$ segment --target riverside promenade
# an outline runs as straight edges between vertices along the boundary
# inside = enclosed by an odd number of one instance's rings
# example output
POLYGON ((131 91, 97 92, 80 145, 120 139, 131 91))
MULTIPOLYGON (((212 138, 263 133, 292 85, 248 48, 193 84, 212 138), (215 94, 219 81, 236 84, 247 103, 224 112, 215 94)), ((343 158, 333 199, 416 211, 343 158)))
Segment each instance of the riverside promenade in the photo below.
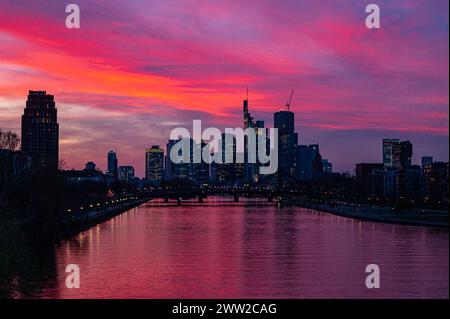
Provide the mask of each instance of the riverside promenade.
POLYGON ((85 209, 77 212, 68 211, 62 222, 65 234, 74 234, 91 227, 97 224, 113 217, 146 202, 151 198, 142 198, 130 196, 123 198, 114 200, 109 202, 107 206, 95 208, 95 205, 91 205, 85 209))
POLYGON ((404 210, 400 210, 390 207, 385 207, 370 205, 356 204, 343 202, 323 203, 315 203, 304 201, 295 200, 293 201, 288 201, 285 205, 296 205, 312 209, 331 213, 336 215, 363 220, 377 222, 423 226, 444 227, 449 228, 449 211, 424 210, 418 209, 404 210))

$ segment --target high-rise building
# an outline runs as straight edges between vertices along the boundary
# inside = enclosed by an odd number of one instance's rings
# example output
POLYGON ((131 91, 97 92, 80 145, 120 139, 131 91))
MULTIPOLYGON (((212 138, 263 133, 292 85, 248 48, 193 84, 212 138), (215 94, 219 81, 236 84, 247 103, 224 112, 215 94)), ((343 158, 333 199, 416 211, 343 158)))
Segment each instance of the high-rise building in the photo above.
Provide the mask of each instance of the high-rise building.
POLYGON ((383 139, 383 163, 385 167, 394 167, 394 162, 393 149, 394 145, 400 143, 399 139, 383 139))
POLYGON ((402 141, 402 142, 394 144, 393 147, 393 153, 394 167, 397 168, 401 169, 406 168, 412 165, 412 161, 413 147, 411 142, 409 141, 402 141))
POLYGON ((116 152, 112 150, 110 150, 107 155, 107 175, 108 175, 113 178, 117 179, 118 177, 118 161, 116 152))
POLYGON ((420 166, 416 165, 410 165, 406 166, 398 171, 397 180, 397 197, 400 199, 406 199, 410 200, 419 201, 423 193, 423 184, 422 171, 420 166))
POLYGON ((278 129, 278 160, 279 158, 278 170, 295 177, 296 171, 296 156, 298 140, 298 135, 295 131, 294 124, 294 113, 290 111, 282 110, 274 113, 274 127, 278 129))
MULTIPOLYGON (((264 127, 265 123, 261 120, 254 120, 249 111, 248 89, 247 91, 247 98, 243 102, 244 128, 244 130, 248 128, 252 128, 255 130, 256 138, 256 154, 258 154, 258 145, 257 141, 259 136, 265 133, 266 135, 266 153, 268 153, 270 145, 269 137, 267 133, 267 129, 264 127)), ((257 155, 255 163, 249 163, 248 148, 249 148, 248 141, 247 137, 245 137, 244 150, 244 164, 236 164, 235 167, 238 171, 236 171, 236 175, 240 175, 243 170, 243 179, 250 180, 248 181, 258 182, 259 178, 259 168, 261 164, 258 159, 257 155)), ((238 153, 242 150, 237 150, 238 153)))
POLYGON ((317 147, 317 151, 313 161, 313 177, 319 177, 323 176, 324 170, 323 162, 322 157, 318 149, 318 144, 317 147))
POLYGON ((146 181, 156 185, 160 183, 163 178, 164 168, 163 163, 164 165, 164 150, 157 145, 153 145, 152 147, 146 150, 145 173, 146 181))
POLYGON ((235 172, 236 150, 236 140, 234 135, 230 134, 223 133, 218 143, 219 145, 219 153, 221 156, 221 163, 217 163, 215 166, 216 170, 216 181, 222 184, 226 183, 230 184, 234 183, 236 179, 235 172), (231 162, 227 163, 227 158, 226 154, 232 154, 231 162))
POLYGON ((439 208, 447 206, 449 202, 449 162, 434 162, 434 163, 426 165, 423 172, 424 176, 425 183, 424 187, 425 195, 425 200, 427 203, 431 203, 438 206, 439 208))
POLYGON ((312 144, 310 145, 298 145, 296 149, 297 149, 297 154, 296 159, 297 163, 296 168, 296 173, 297 179, 302 180, 310 180, 314 177, 317 177, 323 170, 323 162, 321 166, 318 162, 321 158, 319 151, 319 144, 312 144))
POLYGON ((434 161, 432 156, 423 156, 421 159, 421 161, 422 169, 426 168, 424 167, 426 166, 433 163, 434 161))
POLYGON ((135 176, 135 171, 133 166, 119 166, 118 173, 118 179, 124 181, 128 182, 132 182, 134 180, 135 176))
POLYGON ((322 159, 323 168, 323 172, 327 174, 331 174, 333 172, 332 163, 327 159, 322 159))
POLYGON ((31 91, 30 89, 22 118, 22 128, 21 145, 22 151, 27 153, 33 158, 33 167, 54 172, 58 170, 59 136, 59 125, 57 122, 57 109, 56 109, 53 95, 46 94, 46 91, 31 91))
POLYGON ((383 182, 383 193, 384 197, 392 200, 396 198, 397 196, 398 185, 397 187, 398 180, 399 170, 393 167, 385 167, 384 169, 383 182))
POLYGON ((199 143, 192 139, 191 140, 191 163, 188 164, 188 177, 195 182, 200 184, 208 182, 209 178, 209 164, 203 160, 203 156, 201 156, 200 163, 194 163, 194 154, 193 156, 194 147, 201 155, 201 153, 205 147, 209 147, 203 140, 199 143))
POLYGON ((297 178, 300 180, 308 180, 312 179, 313 175, 313 163, 315 156, 314 149, 309 146, 305 145, 299 145, 297 149, 297 178))
POLYGON ((170 154, 171 148, 180 140, 169 140, 167 144, 166 143, 166 148, 165 167, 165 178, 169 180, 175 177, 176 177, 175 170, 175 164, 171 161, 170 154))

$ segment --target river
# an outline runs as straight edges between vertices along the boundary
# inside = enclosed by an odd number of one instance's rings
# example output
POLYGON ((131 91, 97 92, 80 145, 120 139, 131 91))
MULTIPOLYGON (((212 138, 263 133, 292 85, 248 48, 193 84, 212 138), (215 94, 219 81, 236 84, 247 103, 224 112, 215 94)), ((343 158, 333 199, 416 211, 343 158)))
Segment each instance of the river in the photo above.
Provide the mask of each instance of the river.
POLYGON ((18 298, 449 298, 449 229, 374 223, 350 219, 299 207, 280 208, 263 200, 249 199, 234 204, 232 197, 209 197, 204 203, 184 202, 179 207, 173 203, 165 204, 159 201, 151 201, 128 211, 60 243, 33 259, 28 268, 9 280, 10 296, 18 298), (365 284, 366 277, 365 268, 367 264, 377 264, 380 269, 380 289, 368 289, 365 284), (77 264, 80 270, 80 289, 66 288, 67 264, 77 264))

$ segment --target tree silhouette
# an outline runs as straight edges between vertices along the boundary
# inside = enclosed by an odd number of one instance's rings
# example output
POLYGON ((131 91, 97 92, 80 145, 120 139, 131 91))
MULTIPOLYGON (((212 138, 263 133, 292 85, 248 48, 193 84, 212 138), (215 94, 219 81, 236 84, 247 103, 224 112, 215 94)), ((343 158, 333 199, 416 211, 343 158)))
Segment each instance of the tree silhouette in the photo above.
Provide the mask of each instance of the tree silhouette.
POLYGON ((15 151, 18 147, 20 143, 20 139, 18 135, 14 132, 10 131, 2 131, 0 128, 0 149, 6 149, 11 151, 15 151))

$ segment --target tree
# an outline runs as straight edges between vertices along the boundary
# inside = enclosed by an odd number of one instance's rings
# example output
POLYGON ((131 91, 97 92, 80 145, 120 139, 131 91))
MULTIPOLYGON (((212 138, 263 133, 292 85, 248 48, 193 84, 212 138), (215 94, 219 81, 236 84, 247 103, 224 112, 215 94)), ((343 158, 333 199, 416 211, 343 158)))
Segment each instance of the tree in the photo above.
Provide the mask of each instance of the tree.
POLYGON ((6 149, 11 151, 15 151, 18 147, 20 143, 20 139, 18 135, 14 132, 10 131, 5 131, 5 132, 0 129, 0 149, 6 149))

